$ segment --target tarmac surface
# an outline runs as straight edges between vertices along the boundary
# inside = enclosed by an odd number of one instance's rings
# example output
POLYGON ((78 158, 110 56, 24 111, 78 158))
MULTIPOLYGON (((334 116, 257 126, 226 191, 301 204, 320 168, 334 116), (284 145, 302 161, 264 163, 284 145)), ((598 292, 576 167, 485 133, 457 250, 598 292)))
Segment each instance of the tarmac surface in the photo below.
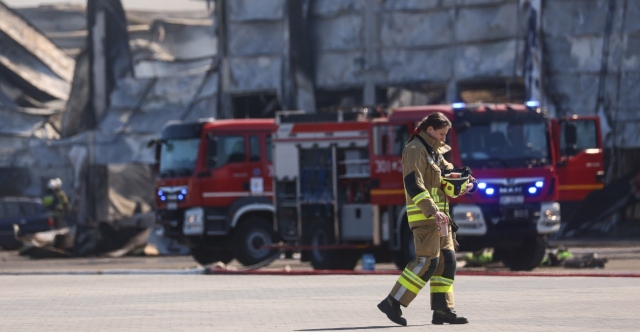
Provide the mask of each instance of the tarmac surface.
POLYGON ((376 264, 376 271, 363 271, 358 266, 353 274, 314 273, 307 264, 294 259, 278 259, 266 267, 246 274, 232 275, 220 274, 230 272, 245 273, 234 261, 224 269, 215 266, 210 269, 198 265, 187 256, 50 259, 30 259, 13 252, 0 252, 0 331, 11 331, 389 331, 394 328, 409 331, 440 330, 455 331, 640 331, 640 317, 637 312, 640 295, 640 246, 619 247, 586 247, 569 249, 575 254, 595 252, 609 260, 603 269, 539 268, 527 273, 513 273, 498 265, 488 268, 459 268, 455 283, 456 311, 470 320, 470 325, 436 326, 431 324, 428 288, 403 312, 410 325, 404 328, 391 322, 375 306, 386 296, 400 273, 389 263, 376 264))
POLYGON ((639 331, 640 319, 637 312, 640 282, 637 278, 458 276, 455 281, 456 311, 470 319, 470 324, 455 326, 432 326, 428 292, 424 292, 403 312, 410 325, 403 327, 392 324, 375 306, 387 295, 397 277, 390 275, 319 275, 297 276, 247 275, 152 275, 0 275, 0 325, 3 331, 334 331, 388 331, 401 328, 405 331, 443 330, 458 331, 639 331))

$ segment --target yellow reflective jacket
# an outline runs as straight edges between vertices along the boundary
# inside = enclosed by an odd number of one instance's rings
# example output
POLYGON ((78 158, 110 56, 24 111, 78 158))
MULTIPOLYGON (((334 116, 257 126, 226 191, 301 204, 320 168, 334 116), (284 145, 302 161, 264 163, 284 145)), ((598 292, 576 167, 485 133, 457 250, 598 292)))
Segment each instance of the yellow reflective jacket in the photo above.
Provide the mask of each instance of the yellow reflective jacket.
POLYGON ((421 141, 416 136, 411 142, 407 143, 403 151, 402 158, 403 176, 406 200, 407 216, 410 227, 423 226, 435 221, 435 213, 439 211, 449 215, 449 205, 446 199, 444 191, 441 188, 441 168, 449 170, 454 168, 453 164, 446 161, 442 155, 452 149, 449 146, 430 137, 423 131, 419 135, 428 144, 433 148, 434 155, 430 156, 427 149, 421 141))
POLYGON ((70 203, 68 198, 65 193, 61 190, 55 190, 50 192, 43 197, 43 203, 44 207, 54 215, 58 216, 67 213, 70 207, 70 203))

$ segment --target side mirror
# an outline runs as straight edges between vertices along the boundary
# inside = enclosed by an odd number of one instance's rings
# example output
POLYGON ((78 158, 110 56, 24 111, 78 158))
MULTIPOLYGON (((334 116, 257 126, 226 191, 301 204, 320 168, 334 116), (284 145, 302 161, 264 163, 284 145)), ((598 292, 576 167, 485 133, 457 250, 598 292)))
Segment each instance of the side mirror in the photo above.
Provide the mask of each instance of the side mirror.
POLYGON ((564 127, 565 149, 565 155, 575 155, 577 152, 577 128, 575 124, 567 122, 564 127))
POLYGON ((155 138, 151 139, 147 144, 147 148, 150 148, 154 146, 159 143, 159 140, 155 138))
POLYGON ((207 142, 207 147, 206 152, 207 150, 206 159, 206 165, 208 169, 212 169, 217 167, 217 151, 218 137, 213 136, 209 135, 207 142))
POLYGON ((147 147, 150 148, 155 146, 158 147, 163 144, 167 144, 167 140, 165 139, 152 138, 147 144, 147 147))
POLYGON ((465 131, 471 127, 471 124, 467 121, 460 121, 462 122, 457 122, 454 126, 457 132, 460 133, 464 132, 465 131))

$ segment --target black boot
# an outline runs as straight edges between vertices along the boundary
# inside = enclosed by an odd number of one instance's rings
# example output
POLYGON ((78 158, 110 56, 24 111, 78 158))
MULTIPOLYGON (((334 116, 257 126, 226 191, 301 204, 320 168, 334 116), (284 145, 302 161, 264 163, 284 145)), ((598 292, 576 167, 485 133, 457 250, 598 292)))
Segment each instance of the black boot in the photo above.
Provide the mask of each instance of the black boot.
POLYGON ((434 310, 432 320, 432 324, 436 324, 440 325, 444 323, 453 324, 467 324, 468 322, 467 318, 457 315, 451 308, 446 310, 434 310))
POLYGON ((379 310, 386 314, 389 319, 393 322, 400 325, 406 326, 407 322, 405 318, 402 318, 402 312, 400 308, 400 305, 398 301, 389 296, 382 301, 377 306, 379 310))

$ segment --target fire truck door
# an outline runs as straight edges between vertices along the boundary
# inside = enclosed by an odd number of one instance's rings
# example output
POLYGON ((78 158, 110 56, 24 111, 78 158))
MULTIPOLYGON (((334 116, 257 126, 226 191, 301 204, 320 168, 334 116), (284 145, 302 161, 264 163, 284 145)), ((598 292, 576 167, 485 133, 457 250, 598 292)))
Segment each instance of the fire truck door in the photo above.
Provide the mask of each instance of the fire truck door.
POLYGON ((249 157, 248 166, 250 170, 250 179, 249 188, 251 195, 264 196, 271 196, 273 191, 272 188, 273 187, 272 178, 271 149, 270 142, 271 138, 268 132, 255 134, 249 135, 249 157))
POLYGON ((406 124, 377 123, 372 127, 370 136, 372 140, 370 147, 371 176, 373 184, 371 192, 371 201, 374 204, 389 205, 404 205, 405 201, 405 196, 402 178, 402 153, 404 145, 408 138, 408 129, 406 124))
POLYGON ((559 162, 557 170, 559 185, 560 202, 577 201, 584 199, 591 191, 602 188, 604 171, 600 133, 598 120, 594 118, 574 118, 563 119, 559 122, 560 136, 559 162))
POLYGON ((248 195, 250 188, 251 168, 247 160, 247 136, 239 133, 217 133, 208 137, 207 144, 207 167, 210 171, 211 175, 203 180, 203 199, 205 206, 211 206, 228 207, 237 199, 248 195))

